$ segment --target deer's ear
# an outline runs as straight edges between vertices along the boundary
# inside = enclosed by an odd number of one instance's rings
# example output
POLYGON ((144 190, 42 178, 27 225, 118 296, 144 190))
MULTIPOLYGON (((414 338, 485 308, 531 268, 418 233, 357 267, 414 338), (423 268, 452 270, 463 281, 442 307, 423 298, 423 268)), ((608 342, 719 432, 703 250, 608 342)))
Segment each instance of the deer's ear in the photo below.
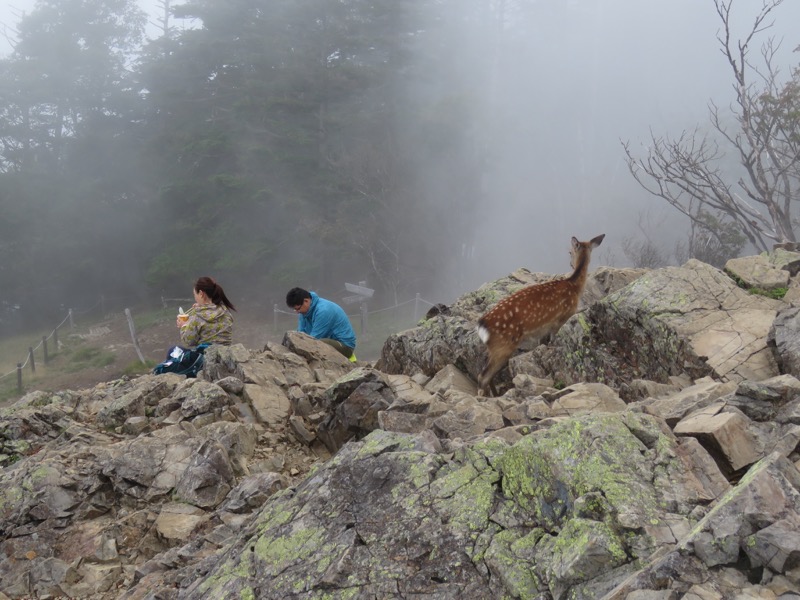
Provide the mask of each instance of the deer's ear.
POLYGON ((594 248, 600 245, 603 240, 605 236, 605 234, 600 234, 591 240, 590 244, 591 244, 592 248, 594 248))
POLYGON ((573 249, 577 249, 580 245, 580 244, 579 240, 575 237, 573 236, 571 240, 572 245, 573 249))

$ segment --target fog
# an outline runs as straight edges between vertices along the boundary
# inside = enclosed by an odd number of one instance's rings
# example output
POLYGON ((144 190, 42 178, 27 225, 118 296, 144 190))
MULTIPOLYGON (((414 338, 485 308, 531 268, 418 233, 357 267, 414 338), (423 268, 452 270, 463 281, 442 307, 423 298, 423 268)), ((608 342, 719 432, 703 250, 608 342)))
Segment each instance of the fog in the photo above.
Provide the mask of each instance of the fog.
MULTIPOLYGON (((593 269, 600 265, 628 266, 621 245, 626 238, 651 238, 669 257, 677 241, 685 239, 688 224, 675 211, 640 188, 628 172, 621 141, 630 142, 633 150, 643 156, 651 133, 676 137, 684 130, 707 129, 709 100, 724 108, 732 99, 731 74, 716 38, 721 25, 712 0, 557 0, 528 2, 526 18, 514 10, 522 3, 486 1, 489 7, 505 6, 507 11, 489 39, 485 22, 476 27, 478 38, 467 27, 453 29, 440 48, 452 67, 449 76, 454 95, 467 104, 470 118, 464 125, 477 154, 486 157, 480 173, 472 173, 481 199, 476 215, 458 232, 453 244, 462 251, 445 278, 446 286, 423 289, 432 301, 452 301, 459 295, 522 266, 534 271, 561 273, 569 271, 568 251, 572 235, 584 241, 604 232, 607 238, 593 256, 593 269)), ((758 46, 770 36, 784 40, 777 60, 785 74, 797 63, 800 38, 793 29, 800 20, 800 2, 786 2, 773 13, 774 27, 757 39, 751 56, 758 60, 758 46)), ((19 16, 35 4, 30 0, 13 0, 0 6, 0 27, 12 41, 19 16)), ((735 36, 747 33, 761 2, 734 1, 735 36)), ((431 177, 431 200, 447 202, 457 214, 460 200, 453 196, 453 187, 431 177)), ((157 0, 140 0, 140 6, 155 20, 159 12, 157 0)), ((0 38, 0 55, 8 55, 12 46, 0 38)), ((348 280, 360 281, 365 275, 353 273, 348 280)))
MULTIPOLYGON (((676 211, 638 187, 628 171, 620 140, 628 141, 641 156, 651 134, 676 136, 699 125, 707 131, 709 99, 725 109, 732 99, 732 77, 716 37, 722 25, 711 0, 617 1, 588 0, 556 3, 535 31, 515 31, 512 23, 498 45, 493 87, 485 96, 488 154, 492 157, 481 183, 487 198, 472 238, 464 237, 465 263, 455 268, 464 275, 463 286, 467 290, 522 266, 538 271, 559 273, 569 271, 568 252, 570 236, 585 240, 601 233, 608 234, 593 258, 593 268, 601 264, 627 266, 620 245, 625 236, 643 238, 648 234, 667 256, 672 255, 676 241, 686 238, 687 224, 676 211)), ((775 12, 775 25, 767 34, 783 40, 779 61, 786 75, 799 57, 791 52, 800 41, 793 28, 800 18, 800 2, 786 3, 775 12)), ((752 24, 761 2, 734 2, 735 34, 744 35, 752 24)), ((761 35, 751 57, 759 59, 758 49, 767 36, 761 35)))
MULTIPOLYGON (((22 15, 30 13, 35 4, 35 0, 6 0, 0 4, 0 57, 9 55, 13 49, 13 43, 16 38, 16 27, 22 15)), ((147 35, 152 38, 159 34, 155 22, 163 13, 163 9, 159 7, 159 0, 138 0, 138 5, 149 17, 150 22, 148 26, 147 35)))

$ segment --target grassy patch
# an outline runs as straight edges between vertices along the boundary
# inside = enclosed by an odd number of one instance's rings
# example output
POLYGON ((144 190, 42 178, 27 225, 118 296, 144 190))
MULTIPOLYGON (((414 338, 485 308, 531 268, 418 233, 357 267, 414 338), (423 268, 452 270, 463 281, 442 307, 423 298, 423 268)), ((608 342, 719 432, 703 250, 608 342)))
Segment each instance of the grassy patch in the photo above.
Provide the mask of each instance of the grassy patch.
POLYGON ((747 283, 737 276, 729 271, 725 270, 725 273, 735 282, 737 286, 751 294, 765 296, 774 299, 783 299, 789 289, 785 287, 770 289, 766 289, 750 286, 747 283))
POLYGON ((115 360, 115 355, 111 352, 97 347, 89 346, 85 346, 69 352, 68 364, 66 368, 67 372, 75 372, 87 368, 94 367, 101 368, 113 364, 115 360))
MULTIPOLYGON (((137 332, 144 330, 150 327, 162 324, 166 321, 170 322, 174 322, 177 314, 177 308, 168 307, 155 309, 142 312, 136 312, 132 311, 133 321, 137 332)), ((186 310, 188 306, 183 307, 186 310)))
POLYGON ((752 294, 760 295, 771 298, 776 299, 783 299, 787 292, 788 292, 788 288, 782 287, 780 288, 775 288, 770 290, 766 290, 758 288, 749 288, 747 291, 752 294))
POLYGON ((59 357, 45 365, 38 363, 34 374, 28 365, 23 369, 22 380, 23 387, 21 394, 18 388, 18 382, 16 369, 8 376, 0 380, 0 406, 5 406, 18 399, 23 395, 34 389, 41 389, 40 386, 46 382, 50 376, 60 374, 64 372, 64 368, 56 365, 63 361, 63 357, 59 357))
MULTIPOLYGON (((42 360, 43 348, 41 348, 43 336, 47 337, 53 331, 46 333, 29 333, 12 336, 0 339, 0 376, 15 370, 18 363, 24 364, 27 360, 29 355, 29 348, 34 348, 34 354, 38 365, 42 360)), ((48 353, 52 358, 56 353, 55 344, 52 338, 47 340, 48 346, 48 353)))
POLYGON ((17 389, 16 378, 4 378, 0 383, 0 406, 3 406, 20 397, 17 389))
POLYGON ((41 381, 45 372, 52 368, 53 363, 58 362, 61 357, 55 346, 52 331, 44 333, 33 332, 0 338, 0 404, 6 404, 19 398, 17 364, 23 365, 23 394, 30 383, 41 381), (42 337, 47 337, 48 359, 48 365, 44 364, 44 351, 42 337), (29 349, 33 349, 36 372, 32 373, 29 349))

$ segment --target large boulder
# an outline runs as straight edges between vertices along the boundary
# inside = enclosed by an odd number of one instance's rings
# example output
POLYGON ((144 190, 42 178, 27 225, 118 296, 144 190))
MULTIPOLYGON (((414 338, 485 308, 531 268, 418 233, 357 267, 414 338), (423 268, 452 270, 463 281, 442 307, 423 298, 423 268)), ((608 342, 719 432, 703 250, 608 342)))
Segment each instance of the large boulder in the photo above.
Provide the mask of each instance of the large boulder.
POLYGON ((468 445, 453 444, 439 452, 428 433, 413 435, 375 431, 359 442, 351 442, 295 491, 271 498, 249 529, 211 566, 210 570, 178 595, 185 598, 251 597, 284 598, 300 593, 309 598, 346 595, 357 598, 422 596, 447 599, 505 597, 598 598, 635 572, 635 564, 660 548, 669 548, 692 530, 690 521, 671 511, 698 508, 728 488, 727 483, 698 445, 688 452, 657 418, 630 413, 574 418, 524 437, 512 446, 494 437, 468 445), (663 485, 671 490, 672 503, 665 503, 659 490, 663 485))
POLYGON ((723 272, 699 261, 691 260, 681 267, 669 267, 653 271, 589 307, 584 313, 576 315, 562 327, 551 349, 541 349, 540 360, 546 370, 568 383, 575 381, 599 381, 616 388, 633 379, 646 379, 667 384, 673 376, 687 374, 694 378, 709 375, 717 379, 739 381, 746 379, 759 380, 778 375, 779 368, 767 343, 767 335, 778 312, 784 305, 781 301, 751 294, 741 289, 723 272))
POLYGON ((768 255, 763 255, 734 258, 726 262, 725 271, 732 275, 746 286, 766 291, 787 288, 790 280, 790 272, 777 266, 770 261, 768 255))

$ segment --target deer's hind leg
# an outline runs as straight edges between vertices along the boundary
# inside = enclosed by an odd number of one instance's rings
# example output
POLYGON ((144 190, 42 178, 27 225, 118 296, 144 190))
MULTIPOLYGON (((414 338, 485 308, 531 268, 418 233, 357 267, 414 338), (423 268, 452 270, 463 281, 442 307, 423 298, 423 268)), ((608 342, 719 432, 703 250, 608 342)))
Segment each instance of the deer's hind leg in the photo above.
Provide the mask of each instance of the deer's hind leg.
POLYGON ((505 365, 519 343, 513 340, 504 344, 498 343, 493 344, 491 338, 487 344, 488 356, 487 361, 479 377, 479 395, 482 396, 486 394, 487 390, 491 391, 492 396, 497 396, 497 391, 491 381, 497 373, 505 365))

